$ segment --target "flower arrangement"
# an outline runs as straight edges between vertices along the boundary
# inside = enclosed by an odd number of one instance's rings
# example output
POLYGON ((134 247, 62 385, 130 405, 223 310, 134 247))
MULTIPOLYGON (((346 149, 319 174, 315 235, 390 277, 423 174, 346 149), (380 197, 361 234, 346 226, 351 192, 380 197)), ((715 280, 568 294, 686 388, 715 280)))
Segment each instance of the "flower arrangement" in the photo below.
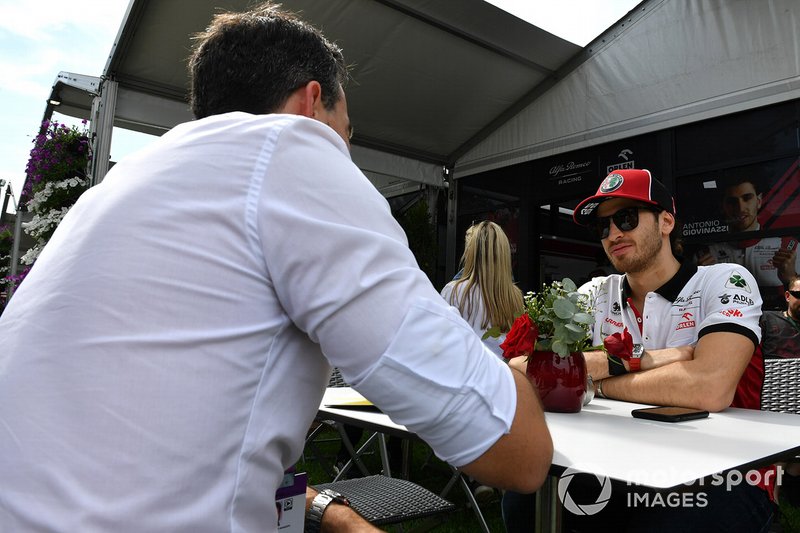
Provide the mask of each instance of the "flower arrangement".
MULTIPOLYGON (((529 355, 535 351, 547 352, 551 351, 563 357, 575 352, 594 349, 591 345, 591 326, 594 320, 588 297, 578 292, 575 284, 570 278, 565 278, 561 281, 556 281, 542 287, 539 293, 529 292, 524 296, 525 310, 514 322, 505 340, 500 346, 503 351, 503 356, 508 359, 524 355, 529 355)), ((493 329, 486 332, 488 336, 498 336, 500 332, 493 329)))
POLYGON ((36 244, 23 255, 21 262, 29 266, 34 262, 60 222, 78 198, 89 186, 89 180, 86 173, 91 157, 88 131, 85 130, 86 120, 83 124, 84 128, 46 121, 42 123, 41 133, 34 140, 34 144, 26 169, 26 180, 20 200, 24 202, 28 210, 34 214, 32 220, 25 225, 25 231, 36 240, 36 244))

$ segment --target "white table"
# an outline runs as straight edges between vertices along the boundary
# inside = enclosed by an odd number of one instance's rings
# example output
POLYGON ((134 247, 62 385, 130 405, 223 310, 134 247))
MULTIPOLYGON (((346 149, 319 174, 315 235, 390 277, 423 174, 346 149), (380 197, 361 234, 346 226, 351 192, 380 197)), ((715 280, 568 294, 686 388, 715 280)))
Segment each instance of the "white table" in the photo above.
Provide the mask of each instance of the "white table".
MULTIPOLYGON (((554 444, 554 456, 550 479, 540 492, 540 501, 549 503, 549 508, 537 513, 537 520, 542 520, 547 529, 557 530, 559 521, 557 496, 554 483, 566 467, 584 472, 658 489, 667 489, 734 469, 747 470, 769 465, 800 453, 800 415, 731 408, 719 413, 711 413, 708 418, 676 423, 667 423, 633 418, 630 411, 647 405, 609 400, 595 399, 579 413, 545 413, 554 444)), ((320 408, 321 415, 389 434, 408 437, 414 435, 383 413, 360 410, 331 408, 326 406, 354 394, 350 388, 327 389, 320 408)))
POLYGON ((558 477, 565 467, 655 489, 668 489, 735 469, 745 471, 766 466, 800 453, 800 416, 796 415, 744 409, 729 408, 719 413, 711 413, 708 418, 675 423, 660 422, 633 418, 630 411, 647 405, 596 398, 579 413, 546 413, 545 417, 554 442, 553 466, 550 477, 540 491, 537 506, 537 531, 559 531, 560 507, 557 492, 558 477))

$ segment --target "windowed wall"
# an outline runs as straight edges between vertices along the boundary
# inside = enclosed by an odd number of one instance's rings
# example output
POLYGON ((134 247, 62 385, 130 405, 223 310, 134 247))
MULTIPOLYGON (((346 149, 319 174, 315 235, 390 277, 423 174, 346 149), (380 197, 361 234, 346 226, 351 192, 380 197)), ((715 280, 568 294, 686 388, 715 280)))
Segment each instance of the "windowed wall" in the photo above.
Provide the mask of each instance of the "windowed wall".
POLYGON ((459 179, 458 231, 461 236, 471 221, 496 218, 515 238, 515 276, 524 290, 534 290, 542 283, 567 276, 578 282, 612 270, 599 243, 588 231, 572 222, 572 210, 579 201, 595 192, 605 174, 620 168, 647 168, 675 194, 679 221, 683 223, 684 260, 700 264, 735 262, 747 267, 757 279, 767 308, 784 309, 783 283, 800 269, 797 251, 800 232, 800 101, 792 101, 616 141, 459 179))

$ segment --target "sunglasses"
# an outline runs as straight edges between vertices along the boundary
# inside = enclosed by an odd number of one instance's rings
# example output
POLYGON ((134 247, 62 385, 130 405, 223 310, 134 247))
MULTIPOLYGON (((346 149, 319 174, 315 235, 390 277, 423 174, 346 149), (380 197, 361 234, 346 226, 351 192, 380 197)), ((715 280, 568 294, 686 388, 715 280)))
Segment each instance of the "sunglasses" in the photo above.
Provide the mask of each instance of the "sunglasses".
POLYGON ((789 294, 790 294, 795 298, 800 299, 800 290, 788 290, 789 294))
POLYGON ((657 213, 662 210, 654 207, 640 206, 636 206, 621 209, 610 216, 606 217, 597 217, 589 226, 601 240, 608 238, 610 231, 610 223, 612 220, 618 229, 625 232, 634 230, 639 225, 639 210, 645 210, 657 213))

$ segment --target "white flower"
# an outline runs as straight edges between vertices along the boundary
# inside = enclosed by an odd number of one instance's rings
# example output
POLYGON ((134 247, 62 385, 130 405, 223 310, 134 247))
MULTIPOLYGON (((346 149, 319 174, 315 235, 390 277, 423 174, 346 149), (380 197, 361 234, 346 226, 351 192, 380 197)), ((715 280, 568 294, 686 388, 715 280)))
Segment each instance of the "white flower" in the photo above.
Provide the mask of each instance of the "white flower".
POLYGON ((21 258, 21 262, 26 265, 31 265, 38 257, 43 247, 44 246, 40 244, 36 244, 25 253, 21 258))
POLYGON ((27 205, 29 211, 33 212, 37 212, 41 206, 50 198, 55 190, 82 187, 88 186, 89 182, 89 178, 82 178, 78 176, 77 176, 54 182, 47 182, 43 189, 35 193, 27 205))
POLYGON ((25 232, 35 239, 38 239, 50 231, 59 224, 70 208, 66 207, 64 208, 51 210, 44 214, 36 214, 28 223, 24 225, 25 232))

